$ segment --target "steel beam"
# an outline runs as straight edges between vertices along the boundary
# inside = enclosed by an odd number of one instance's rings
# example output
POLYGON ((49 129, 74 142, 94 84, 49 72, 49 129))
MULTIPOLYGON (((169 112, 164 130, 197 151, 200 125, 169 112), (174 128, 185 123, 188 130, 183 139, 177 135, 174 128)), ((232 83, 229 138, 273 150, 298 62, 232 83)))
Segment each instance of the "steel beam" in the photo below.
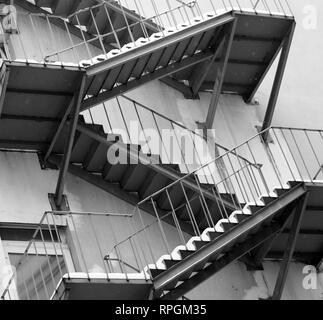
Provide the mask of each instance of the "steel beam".
POLYGON ((190 87, 189 87, 183 83, 169 76, 161 79, 160 80, 160 81, 176 90, 181 92, 184 96, 184 97, 188 99, 192 99, 196 97, 196 95, 194 95, 190 87))
POLYGON ((113 57, 101 63, 92 66, 86 69, 87 75, 90 77, 106 71, 120 66, 127 62, 131 61, 150 54, 162 49, 178 43, 190 38, 195 35, 214 29, 223 25, 231 22, 235 19, 234 14, 231 12, 218 17, 218 16, 212 19, 210 19, 186 29, 177 32, 173 34, 156 41, 150 43, 125 52, 121 55, 113 57))
MULTIPOLYGON (((107 182, 103 179, 86 171, 79 167, 72 164, 70 164, 68 170, 72 174, 97 187, 104 191, 109 193, 119 198, 132 205, 136 206, 138 203, 138 197, 135 196, 123 190, 119 186, 107 182)), ((194 235, 194 231, 192 227, 189 223, 183 222, 179 220, 180 226, 183 231, 190 235, 194 235)), ((48 160, 50 163, 55 165, 59 167, 62 165, 61 156, 55 155, 51 155, 48 160)), ((141 207, 142 210, 146 212, 155 217, 156 216, 154 209, 151 205, 144 203, 141 207)), ((169 217, 163 218, 163 221, 168 224, 174 226, 174 220, 170 214, 169 217)), ((160 217, 164 216, 168 213, 161 210, 157 210, 160 217)))
POLYGON ((281 266, 273 293, 272 300, 280 300, 283 292, 286 281, 290 263, 295 249, 297 238, 301 225, 303 216, 306 209, 307 201, 308 203, 309 192, 307 192, 301 199, 295 209, 294 213, 294 217, 292 225, 291 232, 288 239, 284 256, 281 266))
POLYGON ((276 222, 270 226, 266 227, 260 232, 256 235, 246 241, 227 254, 223 257, 215 261, 209 266, 202 270, 197 274, 180 285, 173 290, 168 293, 161 298, 163 300, 174 300, 179 298, 221 270, 230 264, 244 256, 248 252, 254 249, 269 239, 274 235, 281 230, 282 226, 276 222))
POLYGON ((73 99, 73 118, 69 125, 69 134, 67 138, 67 142, 65 146, 64 155, 62 162, 62 165, 60 170, 55 195, 55 199, 56 205, 59 209, 62 203, 63 195, 64 185, 72 151, 74 140, 77 127, 78 119, 80 111, 81 103, 83 97, 86 81, 86 74, 82 78, 80 86, 77 90, 73 99))
POLYGON ((268 136, 268 129, 271 125, 280 90, 287 62, 291 45, 292 43, 294 33, 296 25, 297 24, 293 21, 291 25, 290 29, 284 40, 277 69, 273 85, 268 104, 267 109, 262 127, 261 131, 267 131, 263 133, 263 139, 266 143, 268 136))
POLYGON ((157 80, 167 76, 195 65, 208 59, 213 56, 213 52, 209 51, 207 52, 199 53, 192 57, 185 58, 185 59, 179 62, 175 62, 164 68, 159 69, 152 73, 147 74, 140 77, 140 79, 136 79, 129 82, 127 84, 116 87, 109 91, 102 92, 98 96, 87 99, 82 103, 81 111, 87 110, 87 109, 111 99, 127 91, 129 91, 142 85, 148 82, 153 80, 157 80))
POLYGON ((7 67, 5 63, 3 63, 1 67, 0 77, 1 83, 0 102, 0 119, 2 114, 5 97, 10 74, 10 69, 8 68, 7 67))
POLYGON ((210 104, 205 124, 206 129, 212 128, 217 108, 222 89, 223 84, 226 71, 233 41, 237 23, 237 18, 232 23, 224 28, 226 33, 224 42, 223 47, 223 52, 219 67, 217 71, 210 104))
POLYGON ((48 148, 44 158, 45 163, 46 162, 52 151, 62 130, 65 125, 67 119, 71 111, 73 106, 75 103, 75 97, 73 97, 61 121, 49 147, 48 148))
MULTIPOLYGON (((292 261, 300 262, 305 264, 312 265, 314 266, 319 264, 319 263, 322 259, 322 252, 299 252, 295 251, 293 255, 292 261)), ((266 259, 271 260, 277 261, 282 260, 282 258, 283 252, 277 251, 271 251, 267 254, 266 259)))
POLYGON ((215 61, 217 56, 222 48, 225 40, 225 35, 223 32, 216 44, 215 47, 216 48, 213 57, 209 60, 205 61, 202 66, 198 66, 197 74, 194 72, 192 76, 193 80, 191 83, 191 87, 194 95, 197 95, 209 71, 211 67, 215 61))
POLYGON ((181 275, 189 272, 193 272, 201 263, 211 261, 227 247, 233 244, 244 235, 248 234, 268 220, 273 218, 277 213, 285 208, 293 202, 298 199, 306 193, 305 185, 301 184, 288 191, 285 195, 269 204, 260 211, 242 224, 225 233, 215 241, 210 243, 191 255, 189 259, 185 259, 179 262, 176 267, 164 272, 153 281, 157 296, 160 294, 167 285, 171 284, 180 279, 181 275))
POLYGON ((253 262, 256 267, 260 266, 263 260, 272 247, 272 246, 274 242, 280 234, 284 232, 285 229, 289 222, 289 218, 291 215, 295 206, 295 204, 292 204, 286 208, 285 213, 286 217, 285 222, 279 232, 275 234, 261 245, 261 246, 257 247, 254 251, 249 254, 251 254, 251 258, 253 262))

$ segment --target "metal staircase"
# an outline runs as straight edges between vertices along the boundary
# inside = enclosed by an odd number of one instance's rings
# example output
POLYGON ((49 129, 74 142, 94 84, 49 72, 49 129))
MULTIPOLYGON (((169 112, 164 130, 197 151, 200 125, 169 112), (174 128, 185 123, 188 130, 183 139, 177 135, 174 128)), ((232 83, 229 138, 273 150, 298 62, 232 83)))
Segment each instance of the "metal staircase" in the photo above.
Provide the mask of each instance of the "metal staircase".
MULTIPOLYGON (((128 202, 135 205, 141 200, 163 188, 192 170, 193 165, 189 166, 182 157, 182 153, 179 159, 170 159, 168 155, 162 159, 159 152, 153 155, 150 149, 143 153, 141 145, 135 144, 130 141, 123 141, 121 135, 105 132, 102 125, 79 123, 77 127, 77 134, 74 142, 70 160, 69 169, 71 173, 128 202), (118 154, 118 162, 114 164, 109 156, 118 154), (119 163, 123 158, 124 162, 119 163)), ((170 192, 170 196, 175 203, 182 203, 186 197, 191 198, 197 213, 201 211, 203 204, 199 203, 198 196, 201 191, 207 199, 207 204, 212 208, 214 217, 220 216, 220 212, 214 197, 213 183, 202 174, 200 187, 196 186, 196 181, 192 178, 186 180, 184 194, 176 185, 170 192)), ((61 168, 63 162, 64 147, 67 137, 67 127, 65 127, 57 138, 45 162, 61 168)), ((223 207, 230 211, 235 208, 232 202, 237 203, 235 197, 225 185, 216 191, 223 201, 223 207)), ((156 209, 162 215, 170 209, 167 198, 163 197, 154 206, 149 203, 145 206, 145 210, 155 216, 156 209)), ((190 234, 194 232, 191 225, 185 221, 187 217, 187 208, 183 207, 180 214, 184 219, 179 218, 179 222, 184 230, 190 234)), ((241 156, 238 156, 249 174, 258 172, 259 167, 241 156)), ((198 155, 198 151, 194 146, 194 166, 198 167, 203 163, 198 155)), ((228 150, 218 145, 213 144, 213 149, 222 154, 227 152, 228 150)), ((207 225, 205 217, 201 216, 200 225, 207 225)), ((159 139, 161 151, 166 147, 162 143, 162 135, 159 139)), ((218 167, 214 174, 220 177, 221 171, 218 167)), ((181 129, 192 134, 193 132, 181 126, 181 129)), ((193 147, 194 141, 191 137, 186 135, 189 139, 193 147)), ((172 121, 163 116, 159 115, 160 119, 172 121)), ((170 224, 174 224, 173 219, 168 219, 170 224)), ((235 153, 231 155, 236 159, 235 153)), ((172 125, 178 125, 173 121, 172 125)), ((176 134, 173 142, 176 142, 176 134)), ((203 137, 197 137, 202 141, 203 137)), ((177 149, 181 148, 178 143, 177 149)), ((154 117, 158 115, 153 113, 154 117)))
MULTIPOLYGON (((220 91, 239 94, 249 101, 251 100, 280 50, 292 33, 295 24, 293 16, 286 3, 280 7, 269 1, 262 7, 259 1, 256 6, 249 1, 237 1, 229 6, 209 0, 204 3, 195 2, 192 6, 174 1, 166 1, 165 9, 157 9, 152 2, 150 10, 138 16, 119 2, 109 1, 90 6, 94 1, 81 1, 72 6, 72 1, 36 2, 40 6, 49 6, 55 14, 60 13, 69 18, 65 19, 48 13, 39 7, 34 6, 27 1, 20 1, 18 4, 34 13, 18 12, 18 30, 28 26, 37 42, 37 51, 31 54, 22 32, 10 35, 10 40, 17 49, 11 60, 22 60, 28 63, 40 63, 44 65, 78 66, 86 71, 87 80, 81 109, 85 110, 144 84, 155 79, 162 79, 167 84, 181 91, 187 97, 194 98, 202 91, 212 91, 221 83, 220 91), (57 26, 66 34, 65 45, 57 41, 55 34, 57 26), (41 42, 43 32, 49 35, 46 43, 41 42), (41 9, 39 13, 36 8, 41 9)), ((133 10, 140 5, 134 0, 133 10)))
MULTIPOLYGON (((166 11, 144 14, 137 9, 135 13, 119 1, 36 1, 36 5, 20 0, 17 4, 30 12, 19 12, 18 33, 10 35, 11 44, 18 49, 14 57, 3 60, 1 65, 0 124, 0 149, 38 152, 45 169, 49 165, 60 168, 55 201, 58 211, 46 213, 18 266, 18 272, 28 261, 31 248, 37 253, 37 242, 43 242, 48 263, 46 267, 59 278, 53 277, 49 288, 46 279, 30 289, 29 281, 16 287, 13 277, 0 297, 7 300, 14 296, 27 299, 39 298, 38 289, 46 293, 46 299, 122 298, 162 299, 179 298, 233 261, 242 258, 254 267, 259 267, 264 258, 283 257, 282 269, 273 296, 280 298, 288 267, 294 252, 296 261, 317 264, 321 261, 323 221, 317 213, 322 211, 322 131, 281 128, 269 128, 231 151, 212 142, 210 148, 214 153, 212 161, 201 159, 193 138, 195 133, 166 117, 120 95, 155 79, 160 79, 192 98, 196 98, 199 92, 213 90, 213 103, 221 92, 240 94, 247 100, 251 100, 281 48, 280 73, 286 61, 295 23, 289 8, 277 2, 262 1, 265 10, 259 9, 259 2, 247 1, 251 9, 245 9, 241 2, 217 5, 212 1, 197 2, 193 5, 166 2, 166 11), (72 212, 61 212, 64 181, 67 171, 136 206, 130 232, 122 239, 114 239, 112 251, 98 246, 98 263, 104 266, 104 272, 95 272, 87 267, 88 248, 84 248, 79 242, 72 212), (130 102, 135 119, 144 128, 138 109, 147 111, 151 114, 161 147, 156 152, 145 140, 142 145, 132 139, 120 99, 130 102), (181 151, 178 159, 170 159, 160 131, 165 129, 165 121, 172 130, 178 129, 187 133, 194 151, 194 162, 188 166, 181 151), (61 247, 64 241, 56 227, 55 216, 62 218, 61 225, 77 237, 72 261, 84 261, 71 269, 59 267, 62 257, 67 267, 65 252, 61 247), (115 100, 120 110, 120 118, 127 132, 126 138, 115 132, 116 126, 111 123, 112 112, 105 105, 108 100, 111 106, 115 100), (29 23, 38 47, 35 54, 25 48, 23 33, 25 29, 19 23, 29 23), (100 104, 107 119, 103 126, 92 120, 94 107, 100 104), (56 41, 54 27, 64 32, 65 40, 62 46, 56 41), (126 163, 109 163, 109 154, 126 159, 126 163), (51 242, 55 252, 48 257, 46 242, 51 242), (40 31, 49 35, 48 43, 41 43, 40 31), (44 223, 50 214, 52 221, 44 224, 48 240, 43 240, 44 223), (51 13, 44 12, 44 7, 50 8, 51 13), (146 220, 146 212, 154 217, 146 220), (268 145, 268 136, 274 143, 268 145), (91 124, 84 121, 90 116, 91 124), (59 261, 53 265, 53 257, 59 261)), ((38 279, 42 277, 43 268, 36 271, 38 279)), ((179 151, 182 143, 176 138, 179 151)), ((34 270, 28 275, 34 280, 34 270)), ((275 100, 276 91, 270 100, 275 100)))
MULTIPOLYGON (((323 131, 286 128, 272 128, 267 131, 273 143, 260 145, 264 131, 244 143, 218 157, 153 193, 138 203, 129 224, 132 235, 125 236, 122 240, 115 238, 112 250, 108 251, 100 246, 100 242, 90 248, 79 242, 83 235, 93 231, 93 223, 87 223, 89 229, 78 229, 75 225, 73 212, 54 212, 46 213, 36 233, 53 231, 52 242, 57 249, 62 244, 57 229, 57 222, 53 217, 63 219, 59 224, 71 229, 75 239, 73 252, 84 262, 65 274, 62 270, 60 281, 54 280, 50 287, 56 289, 51 296, 52 299, 86 299, 90 298, 111 299, 136 298, 139 291, 142 298, 167 299, 178 299, 223 268, 237 259, 241 259, 251 266, 259 268, 264 259, 282 259, 282 264, 273 296, 274 300, 280 298, 285 282, 289 264, 291 260, 317 265, 322 261, 323 238, 322 201, 323 174, 321 164, 323 160, 323 131), (93 271, 88 266, 87 256, 95 251, 99 252, 95 265, 103 265, 105 271, 93 271), (219 177, 215 169, 219 163, 225 164, 226 170, 224 176, 219 177), (246 159, 253 159, 254 163, 262 163, 256 167, 249 163, 242 163, 242 153, 246 159), (148 207, 153 208, 154 220, 146 219, 145 215, 149 212, 148 207), (202 177, 210 182, 206 185, 201 183, 202 177), (160 203, 164 203, 163 212, 159 207, 160 203), (114 293, 111 297, 111 288, 115 288, 114 293), (227 190, 225 196, 220 190, 227 190)), ((2 299, 9 299, 11 294, 16 291, 11 280, 2 295, 2 299)), ((40 237, 34 236, 26 251, 26 257, 31 254, 32 243, 38 243, 40 237)), ((84 213, 85 217, 82 224, 91 217, 84 213)), ((20 294, 28 299, 28 294, 21 292, 20 294)), ((24 257, 21 262, 22 269, 25 264, 24 257)), ((39 287, 44 292, 45 283, 39 287)), ((65 256, 62 249, 58 256, 65 256)), ((112 235, 118 233, 111 228, 112 235)), ((94 234, 101 235, 94 230, 94 234)))

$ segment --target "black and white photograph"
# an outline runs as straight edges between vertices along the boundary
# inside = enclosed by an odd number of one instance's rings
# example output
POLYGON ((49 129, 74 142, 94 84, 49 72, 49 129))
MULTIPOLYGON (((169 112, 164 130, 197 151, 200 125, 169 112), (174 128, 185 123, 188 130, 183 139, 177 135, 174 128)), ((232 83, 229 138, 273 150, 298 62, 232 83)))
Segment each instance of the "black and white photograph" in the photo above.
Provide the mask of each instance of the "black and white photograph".
POLYGON ((35 301, 104 301, 106 319, 176 318, 185 316, 200 319, 217 315, 222 302, 246 301, 245 309, 250 301, 284 301, 323 301, 323 2, 319 0, 0 0, 0 307, 26 300, 26 308, 35 301))

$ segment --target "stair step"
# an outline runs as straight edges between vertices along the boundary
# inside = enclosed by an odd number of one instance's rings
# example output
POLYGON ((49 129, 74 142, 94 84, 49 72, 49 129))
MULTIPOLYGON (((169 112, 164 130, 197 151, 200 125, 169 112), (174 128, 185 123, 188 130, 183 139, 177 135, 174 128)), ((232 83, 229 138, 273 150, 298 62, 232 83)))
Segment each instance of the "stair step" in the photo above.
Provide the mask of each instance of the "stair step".
POLYGON ((145 199, 147 197, 160 190, 171 183, 172 181, 163 175, 155 172, 151 171, 147 177, 146 181, 144 183, 140 189, 139 192, 141 199, 145 199))
POLYGON ((135 165, 129 165, 120 182, 121 185, 124 190, 131 192, 136 192, 140 189, 147 177, 149 173, 152 169, 145 165, 139 164, 135 165))
POLYGON ((238 214, 234 217, 236 217, 238 221, 238 223, 240 223, 250 218, 251 217, 250 215, 242 214, 238 214))
MULTIPOLYGON (((172 203, 174 209, 178 208, 181 204, 185 203, 185 198, 181 185, 178 183, 168 189, 169 197, 171 199, 172 203)), ((172 207, 167 196, 166 192, 163 192, 157 201, 159 207, 165 210, 170 210, 173 208, 172 207)), ((186 188, 187 194, 189 192, 186 188)))
POLYGON ((291 188, 293 188, 297 186, 303 182, 297 181, 288 181, 287 185, 288 184, 291 188))
POLYGON ((179 250, 180 256, 181 254, 182 259, 185 259, 192 255, 192 254, 196 252, 195 250, 188 250, 184 249, 186 250, 179 250))
POLYGON ((248 207, 250 210, 252 214, 254 214, 258 212, 259 211, 264 208, 264 206, 254 205, 249 205, 248 207))
POLYGON ((92 145, 83 163, 83 167, 84 166, 86 170, 93 172, 102 172, 107 160, 107 156, 108 146, 105 145, 96 141, 92 144, 92 145))
POLYGON ((194 241, 193 243, 195 246, 197 251, 198 250, 199 250, 210 243, 210 241, 194 241))
POLYGON ((93 143, 96 143, 93 139, 86 135, 81 133, 79 133, 76 137, 72 152, 71 158, 71 162, 74 163, 83 163, 83 162, 86 157, 88 152, 91 148, 93 143))
POLYGON ((266 205, 268 205, 274 201, 278 199, 275 197, 264 196, 259 199, 266 205))
POLYGON ((102 175, 103 179, 109 182, 120 182, 120 181, 127 170, 129 166, 128 164, 120 164, 112 165, 108 162, 105 163, 102 175))
POLYGON ((150 273, 151 271, 152 278, 156 278, 157 277, 166 271, 167 270, 155 269, 150 269, 150 273))
POLYGON ((188 190, 189 202, 187 205, 182 208, 178 210, 178 216, 182 219, 188 221, 190 221, 190 215, 192 214, 197 218, 201 215, 201 211, 203 211, 202 206, 203 200, 202 200, 200 195, 194 192, 188 190))
POLYGON ((223 233, 217 232, 213 231, 215 232, 209 232, 208 234, 210 238, 211 241, 215 240, 221 236, 222 234, 223 236, 223 233))
POLYGON ((289 189, 285 189, 278 188, 274 189, 274 191, 277 195, 279 197, 284 195, 289 191, 291 190, 289 189))
POLYGON ((238 225, 237 223, 223 222, 222 225, 224 229, 225 232, 231 231, 230 230, 238 225))
POLYGON ((165 259, 164 262, 166 266, 166 268, 167 270, 177 265, 181 260, 173 260, 165 259))

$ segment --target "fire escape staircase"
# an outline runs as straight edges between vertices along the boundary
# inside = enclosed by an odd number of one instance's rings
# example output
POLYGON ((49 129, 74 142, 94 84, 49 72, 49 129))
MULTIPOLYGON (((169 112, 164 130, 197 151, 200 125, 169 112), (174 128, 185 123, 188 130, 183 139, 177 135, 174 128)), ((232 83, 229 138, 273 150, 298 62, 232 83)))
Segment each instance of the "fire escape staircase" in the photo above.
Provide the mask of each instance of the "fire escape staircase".
MULTIPOLYGON (((290 35, 295 22, 291 16, 253 13, 249 11, 231 9, 220 13, 210 13, 175 28, 162 29, 149 21, 145 23, 149 31, 149 41, 143 37, 139 29, 130 31, 135 35, 136 46, 126 35, 119 37, 122 47, 82 62, 82 66, 61 65, 44 61, 40 63, 25 61, 2 61, 1 70, 0 123, 0 149, 5 150, 27 150, 40 152, 49 164, 61 167, 61 172, 69 171, 91 183, 134 204, 139 203, 137 208, 155 216, 158 225, 164 222, 184 234, 184 243, 154 261, 149 261, 134 278, 148 284, 143 295, 147 298, 164 299, 181 297, 209 277, 233 261, 248 256, 250 252, 260 255, 259 262, 275 247, 276 252, 285 253, 276 295, 280 296, 287 268, 295 247, 299 246, 303 253, 313 250, 313 246, 305 247, 295 241, 303 220, 310 224, 310 207, 318 206, 322 186, 318 181, 289 178, 271 193, 265 181, 261 179, 262 187, 255 185, 250 188, 255 190, 244 196, 238 181, 234 188, 229 182, 231 175, 218 183, 202 183, 196 172, 185 174, 174 164, 150 164, 152 158, 159 160, 159 155, 144 154, 138 146, 123 141, 121 137, 104 131, 102 126, 85 123, 79 113, 153 80, 162 79, 183 92, 186 96, 195 97, 201 91, 213 90, 238 94, 250 101, 286 40, 290 35), (116 146, 131 159, 141 159, 142 163, 113 166, 107 162, 107 151, 116 146), (276 237, 289 227, 291 236, 287 238, 289 251, 280 244, 276 237), (259 245, 263 250, 257 252, 259 245)), ((68 16, 76 10, 86 8, 77 14, 90 32, 94 25, 87 25, 89 12, 85 9, 95 1, 39 1, 35 3, 39 7, 51 7, 53 14, 68 16)), ((90 286, 87 276, 85 282, 76 274, 74 280, 72 275, 62 279, 53 298, 64 297, 71 299, 78 285, 90 286), (67 285, 69 289, 69 295, 64 295, 67 285)), ((233 170, 232 175, 236 177, 241 170, 247 170, 253 184, 259 180, 252 176, 262 174, 257 163, 243 160, 248 169, 233 170)), ((144 18, 122 8, 122 14, 135 22, 144 18)), ((321 237, 314 233, 316 255, 321 254, 321 237)), ((99 27, 106 30, 104 23, 99 19, 102 12, 93 8, 99 27)), ((118 20, 119 7, 109 2, 114 18, 118 20)), ((16 1, 24 8, 35 6, 24 1, 16 1)), ((127 274, 116 275, 129 284, 127 274)), ((228 150, 227 157, 241 158, 228 150)), ((104 51, 110 46, 103 44, 104 51)))
MULTIPOLYGON (((88 60, 74 61, 74 64, 85 68, 87 78, 81 110, 85 110, 153 80, 160 79, 184 93, 186 97, 194 98, 202 91, 234 93, 243 96, 246 101, 250 102, 279 52, 290 35, 295 23, 294 18, 286 14, 258 13, 245 9, 230 8, 208 13, 169 27, 162 27, 114 2, 105 2, 89 7, 99 1, 36 1, 36 6, 27 1, 20 0, 17 4, 32 12, 44 14, 44 7, 49 7, 54 14, 60 14, 64 17, 69 17, 69 23, 65 23, 66 30, 88 44, 98 46, 103 54, 89 57, 88 60), (80 30, 79 25, 84 26, 87 31, 80 30), (109 19, 100 17, 108 14, 109 19), (220 88, 218 82, 213 79, 220 79, 220 88)), ((38 61, 49 68, 51 64, 51 56, 44 56, 44 61, 38 61)), ((62 21, 48 17, 52 24, 60 25, 62 21)), ((72 43, 69 50, 73 53, 74 48, 72 43)))

